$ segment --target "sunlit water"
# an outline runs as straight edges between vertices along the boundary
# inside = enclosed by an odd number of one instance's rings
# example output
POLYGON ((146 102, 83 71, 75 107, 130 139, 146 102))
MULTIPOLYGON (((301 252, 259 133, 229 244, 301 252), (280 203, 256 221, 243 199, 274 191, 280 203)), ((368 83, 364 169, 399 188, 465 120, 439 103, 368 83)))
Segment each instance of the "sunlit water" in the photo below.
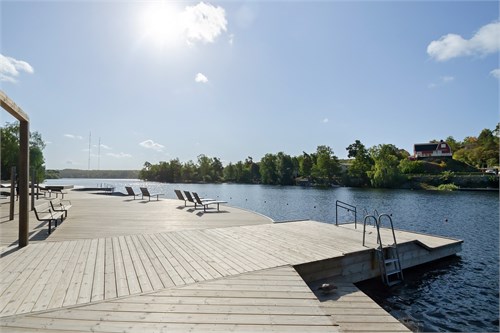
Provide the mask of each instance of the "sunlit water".
MULTIPOLYGON (((499 332, 499 192, 441 192, 340 188, 326 189, 229 184, 166 184, 128 180, 98 180, 64 179, 47 181, 52 184, 70 184, 94 187, 109 183, 116 187, 116 191, 125 192, 124 185, 131 185, 138 191, 138 186, 147 185, 152 191, 165 193, 167 198, 175 199, 174 189, 197 191, 201 196, 226 200, 230 205, 258 212, 278 221, 308 219, 335 224, 335 199, 354 205, 358 208, 358 221, 362 220, 365 210, 369 212, 391 213, 396 228, 456 238, 464 240, 463 249, 459 255, 417 269, 405 270, 405 283, 387 290, 376 280, 360 284, 365 291, 394 316, 404 319, 412 324, 414 328, 423 331, 499 332)), ((344 213, 339 216, 344 221, 353 217, 344 213)))

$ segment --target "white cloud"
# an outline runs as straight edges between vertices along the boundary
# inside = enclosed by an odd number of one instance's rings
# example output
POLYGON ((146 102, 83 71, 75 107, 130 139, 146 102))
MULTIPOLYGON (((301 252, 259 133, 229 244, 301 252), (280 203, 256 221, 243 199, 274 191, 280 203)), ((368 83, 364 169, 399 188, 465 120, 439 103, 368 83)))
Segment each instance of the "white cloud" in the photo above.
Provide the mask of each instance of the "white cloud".
POLYGON ((206 83, 208 82, 208 78, 203 74, 201 73, 197 73, 197 74, 195 78, 195 82, 200 83, 206 83))
POLYGON ((33 67, 28 63, 24 61, 13 59, 15 58, 5 56, 0 53, 0 81, 10 82, 14 83, 17 82, 16 77, 19 76, 20 72, 25 72, 30 74, 34 73, 33 67))
POLYGON ((102 144, 99 146, 103 149, 107 150, 111 150, 112 148, 106 145, 102 144))
POLYGON ((324 123, 328 123, 329 121, 329 119, 327 118, 325 118, 321 121, 324 123))
POLYGON ((433 58, 439 61, 445 61, 456 57, 465 56, 472 56, 477 55, 482 56, 500 51, 500 22, 494 22, 481 27, 473 37, 468 40, 457 34, 449 34, 442 36, 439 40, 433 41, 427 46, 427 53, 433 58))
POLYGON ((182 20, 185 25, 185 33, 188 43, 191 43, 199 41, 205 43, 212 43, 222 32, 227 30, 227 21, 225 15, 225 10, 221 7, 217 7, 201 2, 194 6, 187 6, 182 14, 182 20))
POLYGON ((165 147, 164 146, 158 143, 155 143, 153 140, 149 139, 138 144, 141 146, 148 149, 152 149, 158 151, 163 151, 161 150, 165 147))
POLYGON ((83 137, 78 135, 68 134, 64 134, 64 137, 68 138, 73 139, 83 140, 83 137))
POLYGON ((434 88, 448 84, 454 81, 456 79, 452 76, 443 76, 439 78, 438 82, 433 82, 428 84, 428 88, 434 88))
POLYGON ((119 158, 130 158, 133 156, 127 153, 119 152, 121 153, 108 153, 105 155, 112 157, 121 159, 119 158))
POLYGON ((496 78, 499 79, 500 79, 500 68, 498 68, 493 70, 490 72, 490 76, 491 75, 496 78))

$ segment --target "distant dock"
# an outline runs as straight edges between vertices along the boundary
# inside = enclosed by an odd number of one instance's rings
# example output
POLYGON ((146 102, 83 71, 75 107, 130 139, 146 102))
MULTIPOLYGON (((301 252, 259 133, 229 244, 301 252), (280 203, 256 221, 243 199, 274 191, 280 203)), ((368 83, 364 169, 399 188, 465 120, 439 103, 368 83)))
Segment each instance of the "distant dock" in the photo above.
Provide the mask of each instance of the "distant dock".
MULTIPOLYGON (((100 196, 85 192, 70 191, 67 195, 73 206, 68 217, 49 237, 46 232, 47 227, 30 217, 30 245, 21 249, 16 248, 17 221, 6 221, 3 216, 0 224, 2 252, 0 260, 0 329, 10 332, 225 332, 229 331, 248 332, 264 331, 279 332, 355 332, 368 331, 399 332, 410 331, 352 284, 380 274, 374 249, 377 245, 375 228, 369 226, 365 246, 362 245, 362 228, 349 224, 337 226, 313 221, 299 221, 275 224, 264 216, 228 206, 221 206, 221 213, 196 210, 177 200, 144 201, 120 196, 100 196), (326 279, 336 285, 337 289, 329 293, 320 293, 316 281, 326 279)), ((461 250, 462 241, 403 231, 396 231, 403 269, 455 254, 461 250)), ((389 240, 390 230, 382 230, 382 240, 389 240)))

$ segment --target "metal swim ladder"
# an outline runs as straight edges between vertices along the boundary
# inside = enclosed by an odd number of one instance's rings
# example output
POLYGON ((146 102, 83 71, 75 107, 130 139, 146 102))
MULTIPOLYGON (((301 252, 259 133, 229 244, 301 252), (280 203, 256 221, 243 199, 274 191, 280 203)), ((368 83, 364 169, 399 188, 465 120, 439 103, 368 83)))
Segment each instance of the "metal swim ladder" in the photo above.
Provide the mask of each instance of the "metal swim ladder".
POLYGON ((363 230, 363 247, 365 244, 365 234, 367 221, 371 218, 375 221, 377 232, 377 240, 378 248, 375 249, 378 257, 379 267, 383 283, 390 286, 400 283, 404 280, 401 264, 397 247, 397 243, 391 216, 387 214, 379 214, 376 211, 377 217, 370 215, 365 216, 363 230), (384 247, 381 239, 380 228, 381 222, 384 217, 389 219, 391 229, 394 243, 385 248, 384 247))

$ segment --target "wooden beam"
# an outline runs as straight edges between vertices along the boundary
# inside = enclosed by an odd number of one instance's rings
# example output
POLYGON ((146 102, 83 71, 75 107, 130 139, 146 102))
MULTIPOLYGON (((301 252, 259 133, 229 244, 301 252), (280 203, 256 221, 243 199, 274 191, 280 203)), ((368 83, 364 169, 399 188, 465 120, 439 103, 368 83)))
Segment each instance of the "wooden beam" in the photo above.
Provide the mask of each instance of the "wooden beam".
POLYGON ((0 106, 3 108, 14 117, 21 122, 29 122, 29 118, 27 114, 18 106, 1 90, 0 91, 0 106))

